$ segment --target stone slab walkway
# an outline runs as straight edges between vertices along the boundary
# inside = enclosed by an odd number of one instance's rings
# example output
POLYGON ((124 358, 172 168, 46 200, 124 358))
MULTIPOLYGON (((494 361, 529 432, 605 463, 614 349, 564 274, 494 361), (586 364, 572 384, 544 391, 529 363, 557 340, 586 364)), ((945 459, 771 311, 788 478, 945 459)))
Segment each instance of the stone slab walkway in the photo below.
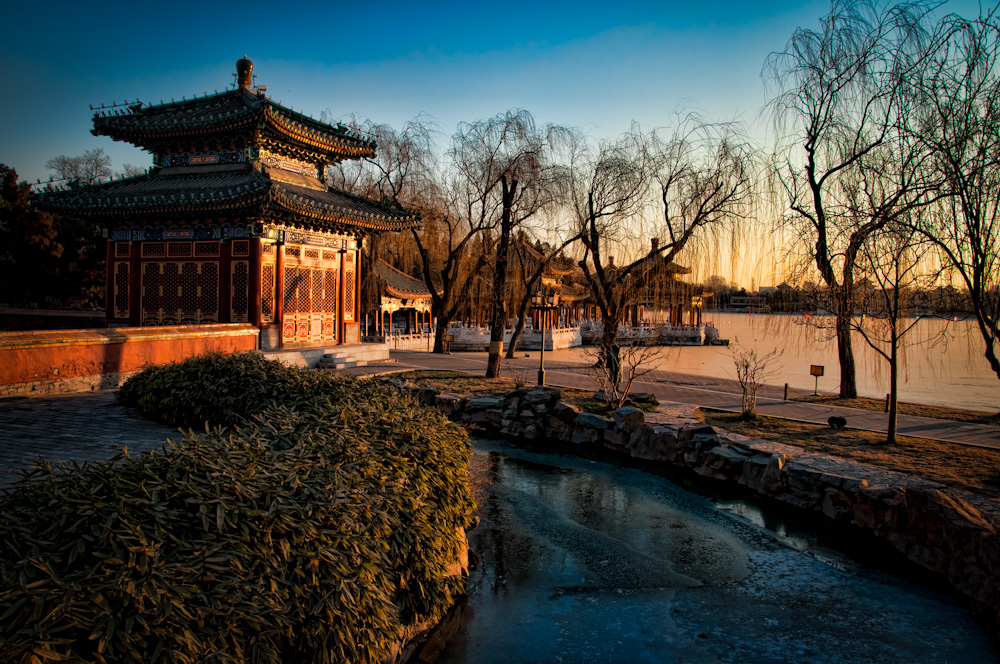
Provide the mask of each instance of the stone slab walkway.
MULTIPOLYGON (((652 392, 661 401, 683 403, 733 412, 742 411, 740 388, 735 380, 657 370, 648 373, 633 384, 633 392, 652 392)), ((764 385, 758 393, 758 413, 798 421, 827 425, 829 416, 846 417, 849 428, 880 432, 887 431, 888 417, 886 413, 803 402, 783 400, 783 386, 764 385)), ((1000 449, 1000 427, 965 423, 924 417, 900 415, 897 422, 898 434, 960 444, 1000 449)), ((466 353, 443 355, 413 351, 390 351, 394 364, 366 368, 369 373, 380 373, 390 370, 430 369, 463 371, 482 374, 486 369, 487 353, 466 353)), ((595 383, 587 373, 587 366, 578 363, 546 359, 546 382, 551 385, 589 390, 595 389, 595 383)), ((503 370, 508 377, 526 379, 528 384, 534 384, 537 378, 538 352, 533 352, 529 358, 521 357, 504 361, 503 370)))
POLYGON ((0 488, 8 486, 18 479, 11 470, 30 468, 40 457, 52 462, 61 461, 78 462, 109 459, 120 453, 124 445, 132 455, 159 449, 168 438, 179 440, 182 436, 177 429, 143 418, 130 409, 117 405, 114 400, 115 390, 102 390, 93 392, 74 393, 55 396, 0 400, 0 488))
MULTIPOLYGON (((40 457, 52 462, 63 461, 78 462, 109 459, 120 453, 123 446, 134 454, 160 449, 168 439, 179 440, 183 435, 174 428, 149 420, 114 402, 114 390, 99 391, 0 401, 0 488, 8 486, 18 479, 11 470, 30 468, 40 457)), ((654 393, 661 402, 673 402, 740 412, 739 386, 732 380, 655 370, 635 383, 633 391, 654 393)), ((877 412, 782 400, 783 387, 765 385, 760 391, 758 409, 762 414, 824 425, 832 414, 845 417, 850 428, 885 432, 887 415, 877 412)), ((1000 428, 912 416, 899 416, 899 434, 961 444, 1000 449, 1000 428)), ((356 375, 374 375, 414 369, 454 370, 482 374, 486 365, 486 353, 468 353, 441 355, 417 351, 391 351, 392 362, 358 368, 349 372, 356 375)), ((582 364, 555 360, 546 363, 547 384, 593 391, 595 385, 582 364)), ((532 385, 537 377, 538 360, 537 353, 505 362, 504 371, 510 378, 522 378, 532 385)))

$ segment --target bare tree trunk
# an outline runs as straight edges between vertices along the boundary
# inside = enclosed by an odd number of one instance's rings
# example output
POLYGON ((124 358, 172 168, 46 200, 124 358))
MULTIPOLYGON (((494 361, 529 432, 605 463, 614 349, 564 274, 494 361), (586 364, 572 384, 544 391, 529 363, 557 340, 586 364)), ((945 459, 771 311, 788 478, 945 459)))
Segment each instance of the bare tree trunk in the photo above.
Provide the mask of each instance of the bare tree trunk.
POLYGON ((841 373, 840 390, 840 397, 846 399, 852 399, 857 397, 856 375, 856 367, 851 336, 852 327, 850 323, 850 312, 845 315, 837 315, 836 333, 838 348, 838 359, 841 373))
POLYGON ((606 373, 613 384, 616 385, 622 380, 621 355, 621 350, 617 340, 618 334, 618 325, 617 321, 612 321, 608 318, 605 318, 602 336, 600 359, 604 362, 606 369, 606 373))
POLYGON ((973 296, 974 304, 974 309, 976 316, 976 321, 985 344, 985 349, 984 356, 989 364, 993 372, 1000 378, 1000 360, 996 353, 997 330, 995 328, 995 318, 993 319, 994 325, 992 329, 987 323, 991 318, 989 313, 983 305, 981 296, 977 293, 973 296))
POLYGON ((888 429, 886 443, 891 445, 896 443, 896 438, 898 414, 898 347, 899 343, 898 332, 895 321, 893 320, 891 330, 890 359, 890 392, 888 429))
POLYGON ((445 354, 445 338, 447 334, 448 326, 450 319, 447 320, 440 316, 437 318, 437 326, 435 330, 435 336, 433 349, 432 353, 445 354))
POLYGON ((510 241, 513 227, 512 212, 511 208, 518 185, 517 179, 508 180, 505 174, 501 177, 502 199, 503 206, 500 226, 501 230, 496 260, 493 283, 490 341, 488 361, 485 378, 499 378, 503 353, 503 339, 507 320, 506 297, 510 241))
POLYGON ((525 300, 520 305, 517 316, 517 322, 513 330, 510 341, 507 347, 505 355, 506 359, 513 359, 514 351, 518 341, 525 328, 525 316, 527 312, 527 301, 525 300))
MULTIPOLYGON (((487 367, 485 374, 485 378, 499 378, 500 376, 503 353, 503 341, 506 319, 506 311, 503 305, 503 291, 501 290, 499 303, 495 301, 493 305, 490 326, 490 341, 487 367)), ((497 297, 496 292, 496 278, 494 284, 494 297, 497 297)))

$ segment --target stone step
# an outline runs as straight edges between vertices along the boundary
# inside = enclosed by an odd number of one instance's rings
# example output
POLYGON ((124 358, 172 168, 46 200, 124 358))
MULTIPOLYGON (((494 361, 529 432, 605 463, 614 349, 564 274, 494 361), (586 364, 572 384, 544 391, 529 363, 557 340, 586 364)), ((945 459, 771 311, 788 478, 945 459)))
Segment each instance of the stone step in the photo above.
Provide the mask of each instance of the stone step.
POLYGON ((349 353, 338 353, 326 353, 321 360, 317 363, 317 368, 339 370, 367 365, 369 361, 362 359, 358 359, 352 360, 349 353))

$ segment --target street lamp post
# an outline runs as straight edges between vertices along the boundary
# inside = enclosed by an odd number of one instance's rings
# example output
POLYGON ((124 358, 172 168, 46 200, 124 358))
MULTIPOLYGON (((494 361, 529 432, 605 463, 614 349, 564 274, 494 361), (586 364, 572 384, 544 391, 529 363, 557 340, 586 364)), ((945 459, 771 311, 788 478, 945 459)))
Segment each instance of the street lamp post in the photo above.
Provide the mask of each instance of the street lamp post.
POLYGON ((545 335, 546 327, 545 323, 546 313, 550 311, 554 311, 558 309, 558 293, 553 292, 547 296, 542 293, 542 291, 538 291, 532 298, 534 309, 540 313, 541 325, 540 362, 538 373, 538 386, 545 386, 544 354, 545 346, 545 335))

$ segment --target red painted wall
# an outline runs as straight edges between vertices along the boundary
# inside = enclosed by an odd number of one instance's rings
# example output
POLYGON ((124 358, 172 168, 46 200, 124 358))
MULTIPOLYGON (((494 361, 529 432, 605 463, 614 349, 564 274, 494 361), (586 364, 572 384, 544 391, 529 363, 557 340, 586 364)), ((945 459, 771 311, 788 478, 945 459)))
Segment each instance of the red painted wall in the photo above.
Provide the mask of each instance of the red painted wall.
POLYGON ((258 328, 245 324, 215 324, 206 325, 103 329, 0 332, 0 385, 59 380, 135 371, 147 364, 163 364, 215 351, 231 352, 256 349, 258 328))

